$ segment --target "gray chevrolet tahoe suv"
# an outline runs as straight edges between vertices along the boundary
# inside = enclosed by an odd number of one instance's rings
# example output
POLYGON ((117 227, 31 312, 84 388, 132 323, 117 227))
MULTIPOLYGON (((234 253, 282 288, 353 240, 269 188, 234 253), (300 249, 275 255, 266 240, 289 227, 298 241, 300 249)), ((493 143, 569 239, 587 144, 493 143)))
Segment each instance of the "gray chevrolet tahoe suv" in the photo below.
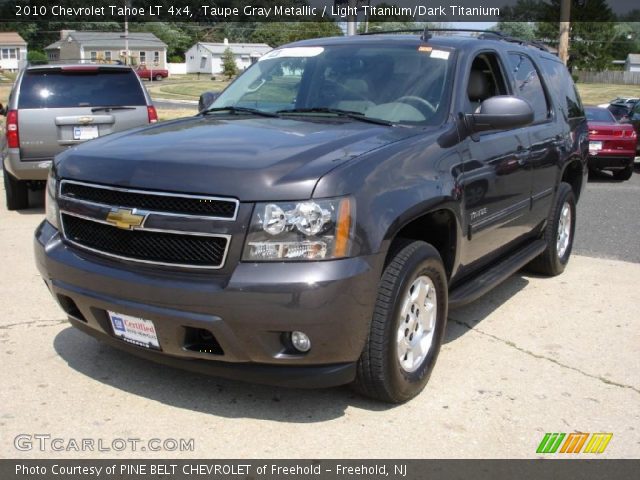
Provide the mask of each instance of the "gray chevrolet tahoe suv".
POLYGON ((37 187, 46 179, 53 157, 65 149, 91 139, 157 121, 157 114, 145 89, 131 67, 119 65, 75 64, 49 64, 30 66, 22 71, 17 78, 5 109, 0 106, 6 118, 6 137, 0 153, 2 157, 7 208, 13 210, 28 208, 28 189, 37 187))
POLYGON ((265 55, 197 116, 117 134, 69 149, 55 158, 47 188, 46 219, 35 232, 36 262, 46 284, 75 327, 110 344, 147 359, 202 372, 249 381, 301 387, 322 387, 351 383, 363 394, 388 402, 403 402, 422 391, 434 366, 445 331, 448 309, 474 300, 524 266, 547 275, 561 274, 570 258, 578 199, 585 185, 588 134, 582 106, 566 67, 554 56, 534 46, 494 36, 483 38, 397 35, 312 39, 284 46, 265 55))

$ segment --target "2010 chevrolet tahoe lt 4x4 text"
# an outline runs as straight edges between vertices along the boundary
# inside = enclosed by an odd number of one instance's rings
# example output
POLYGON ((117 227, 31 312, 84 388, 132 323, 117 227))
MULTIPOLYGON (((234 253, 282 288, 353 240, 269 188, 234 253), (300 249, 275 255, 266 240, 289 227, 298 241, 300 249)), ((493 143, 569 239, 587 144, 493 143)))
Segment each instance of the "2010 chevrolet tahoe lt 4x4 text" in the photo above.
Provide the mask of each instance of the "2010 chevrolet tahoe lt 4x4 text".
POLYGON ((578 198, 585 184, 588 132, 581 103, 565 66, 554 56, 536 47, 490 36, 484 38, 375 35, 309 40, 281 47, 262 57, 198 115, 112 135, 72 148, 56 157, 47 186, 46 220, 37 228, 35 244, 37 264, 52 293, 76 327, 115 346, 159 362, 246 381, 302 387, 320 387, 351 383, 364 394, 388 402, 403 402, 421 392, 433 369, 444 334, 448 308, 472 301, 524 266, 552 276, 563 272, 571 252, 578 198))

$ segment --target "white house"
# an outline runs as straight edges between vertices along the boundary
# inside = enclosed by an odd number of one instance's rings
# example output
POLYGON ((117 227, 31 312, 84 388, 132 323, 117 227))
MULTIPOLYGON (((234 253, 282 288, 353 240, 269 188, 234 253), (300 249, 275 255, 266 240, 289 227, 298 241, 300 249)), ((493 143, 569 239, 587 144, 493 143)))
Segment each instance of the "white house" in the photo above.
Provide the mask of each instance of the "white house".
POLYGON ((640 54, 628 54, 627 58, 625 62, 624 70, 626 71, 635 72, 640 72, 640 54))
POLYGON ((265 44, 245 43, 229 43, 226 38, 223 43, 215 43, 199 42, 192 46, 185 54, 187 69, 187 73, 204 73, 209 75, 222 73, 223 69, 222 57, 225 50, 229 47, 234 55, 237 67, 240 71, 244 70, 253 64, 263 55, 273 49, 269 45, 265 44))
POLYGON ((27 58, 27 43, 17 32, 0 32, 0 70, 16 71, 26 64, 27 58))

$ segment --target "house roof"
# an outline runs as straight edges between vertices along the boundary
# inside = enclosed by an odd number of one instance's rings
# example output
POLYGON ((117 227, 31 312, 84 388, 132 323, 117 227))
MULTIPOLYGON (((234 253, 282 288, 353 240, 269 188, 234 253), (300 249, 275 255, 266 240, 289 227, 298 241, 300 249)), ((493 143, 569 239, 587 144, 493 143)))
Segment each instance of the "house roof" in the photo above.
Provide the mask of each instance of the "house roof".
POLYGON ((640 54, 628 54, 627 59, 628 62, 631 63, 636 64, 640 64, 640 54))
POLYGON ((15 45, 26 46, 27 42, 16 32, 0 32, 0 45, 15 45))
POLYGON ((263 54, 273 49, 269 45, 262 43, 215 43, 199 42, 198 45, 204 48, 214 54, 222 54, 228 47, 236 55, 257 53, 263 54))
MULTIPOLYGON (((78 43, 83 47, 109 48, 124 49, 125 45, 124 32, 119 32, 73 31, 68 34, 68 38, 78 43)), ((129 32, 128 37, 128 45, 129 49, 147 48, 166 48, 167 45, 159 39, 154 34, 147 32, 129 32)), ((45 48, 44 50, 60 48, 62 43, 70 40, 66 39, 55 42, 45 48)))

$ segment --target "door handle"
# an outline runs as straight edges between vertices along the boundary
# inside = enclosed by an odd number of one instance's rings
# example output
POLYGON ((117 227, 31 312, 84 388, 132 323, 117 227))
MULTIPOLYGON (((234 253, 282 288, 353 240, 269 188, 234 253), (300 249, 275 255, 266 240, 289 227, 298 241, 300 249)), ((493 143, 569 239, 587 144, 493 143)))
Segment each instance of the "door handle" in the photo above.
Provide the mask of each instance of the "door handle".
POLYGON ((526 164, 528 159, 530 158, 530 150, 525 148, 521 146, 519 146, 516 151, 515 155, 514 156, 516 159, 519 165, 522 166, 526 164))

